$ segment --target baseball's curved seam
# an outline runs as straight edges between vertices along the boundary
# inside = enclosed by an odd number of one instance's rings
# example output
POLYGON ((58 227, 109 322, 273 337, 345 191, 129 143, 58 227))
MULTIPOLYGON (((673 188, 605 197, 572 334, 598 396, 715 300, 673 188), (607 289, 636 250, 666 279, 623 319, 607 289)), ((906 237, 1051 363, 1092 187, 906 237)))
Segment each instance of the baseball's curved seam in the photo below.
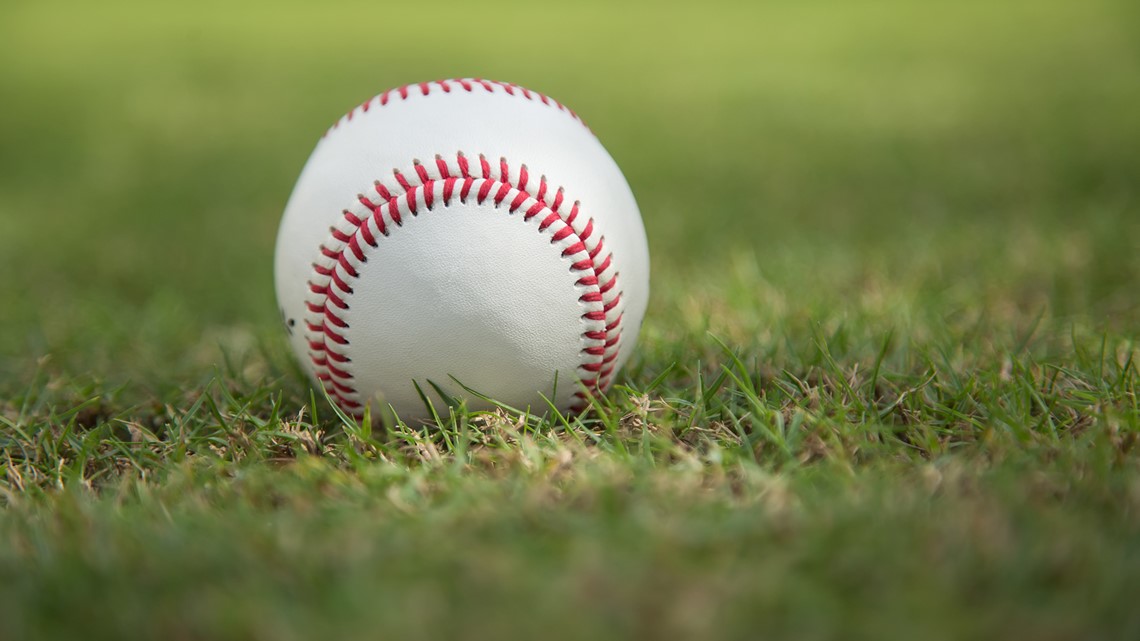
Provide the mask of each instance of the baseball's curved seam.
POLYGON ((532 101, 537 100, 548 106, 555 107, 579 122, 589 131, 589 127, 585 123, 575 112, 555 99, 513 83, 473 78, 440 80, 410 84, 390 89, 367 100, 340 118, 325 132, 324 137, 344 123, 351 121, 358 111, 366 114, 374 103, 381 107, 385 106, 394 99, 403 101, 413 96, 430 96, 434 90, 450 94, 453 90, 472 93, 480 89, 488 93, 495 93, 498 89, 510 96, 521 97, 532 101))
MULTIPOLYGON (((353 293, 351 282, 359 276, 358 267, 367 261, 367 248, 379 248, 379 237, 389 235, 389 225, 403 226, 407 215, 418 216, 420 206, 431 211, 438 197, 446 207, 456 198, 465 203, 473 194, 479 205, 491 199, 495 208, 507 203, 509 215, 523 209, 522 221, 527 222, 546 212, 539 221, 538 232, 551 236, 551 244, 561 244, 563 258, 581 257, 570 265, 571 272, 588 272, 574 283, 589 290, 578 301, 590 310, 580 318, 596 323, 581 334, 589 346, 582 349, 583 361, 579 366, 579 381, 589 389, 604 392, 610 385, 621 343, 622 296, 611 254, 604 251, 604 236, 594 234, 594 219, 579 216, 579 204, 575 201, 567 215, 561 212, 566 202, 562 188, 556 190, 550 203, 550 189, 544 175, 534 182, 525 164, 514 175, 505 157, 497 163, 498 177, 493 176, 492 164, 481 154, 475 164, 460 152, 450 162, 437 155, 433 169, 415 160, 413 176, 393 170, 393 186, 377 180, 372 188, 380 202, 359 193, 355 212, 345 209, 337 226, 330 227, 330 236, 322 246, 308 283, 306 334, 314 374, 343 409, 357 415, 363 406, 349 369, 350 357, 338 351, 349 343, 344 333, 350 325, 342 316, 353 293)), ((581 390, 575 391, 573 410, 582 410, 589 396, 581 390)))

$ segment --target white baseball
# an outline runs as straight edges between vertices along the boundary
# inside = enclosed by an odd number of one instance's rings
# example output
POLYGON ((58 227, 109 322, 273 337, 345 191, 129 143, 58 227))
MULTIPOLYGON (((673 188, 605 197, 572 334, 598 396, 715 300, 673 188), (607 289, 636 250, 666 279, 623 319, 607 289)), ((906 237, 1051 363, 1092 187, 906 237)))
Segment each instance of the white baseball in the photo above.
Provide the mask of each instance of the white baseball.
POLYGON ((376 414, 390 406, 404 420, 428 415, 415 383, 442 409, 433 385, 477 408, 487 407, 464 386, 511 406, 543 413, 549 400, 562 410, 580 411, 590 395, 607 389, 635 346, 649 295, 649 255, 638 207, 623 174, 597 139, 572 111, 550 98, 509 83, 464 79, 410 85, 382 93, 349 112, 322 138, 306 164, 285 209, 277 240, 275 262, 276 291, 296 354, 306 370, 346 412, 359 416, 368 404, 376 414))

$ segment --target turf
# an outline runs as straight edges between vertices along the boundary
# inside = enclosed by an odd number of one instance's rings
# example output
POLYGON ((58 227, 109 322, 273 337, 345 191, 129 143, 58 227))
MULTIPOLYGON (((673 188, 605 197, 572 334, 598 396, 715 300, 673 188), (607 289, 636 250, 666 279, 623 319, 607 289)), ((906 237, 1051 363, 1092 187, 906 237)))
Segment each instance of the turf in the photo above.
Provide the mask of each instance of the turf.
POLYGON ((325 638, 1071 639, 1140 637, 1140 407, 1137 403, 1140 301, 1140 14, 1127 2, 821 2, 568 4, 553 8, 434 3, 433 7, 204 2, 181 10, 148 4, 17 2, 0 7, 0 428, 0 638, 318 639, 325 638), (276 224, 292 183, 319 134, 348 107, 394 84, 466 74, 510 80, 556 96, 581 114, 623 167, 643 210, 653 258, 653 296, 638 352, 615 389, 582 418, 446 412, 437 428, 370 428, 345 420, 307 386, 287 352, 271 290, 271 260, 276 224))

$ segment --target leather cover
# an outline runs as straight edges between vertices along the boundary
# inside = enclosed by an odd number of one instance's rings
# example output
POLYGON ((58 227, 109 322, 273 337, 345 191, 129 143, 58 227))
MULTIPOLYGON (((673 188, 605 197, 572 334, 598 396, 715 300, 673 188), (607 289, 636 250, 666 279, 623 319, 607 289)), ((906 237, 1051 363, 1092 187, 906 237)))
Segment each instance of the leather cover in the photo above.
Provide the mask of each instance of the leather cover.
POLYGON ((443 409, 430 382, 477 408, 486 407, 454 381, 518 408, 546 412, 543 394, 563 410, 581 409, 589 393, 604 391, 633 349, 647 304, 649 263, 646 239, 636 202, 619 168, 588 128, 560 103, 515 85, 476 80, 456 80, 412 85, 383 93, 345 115, 321 140, 305 166, 285 210, 278 235, 275 264, 276 291, 284 318, 291 324, 291 344, 306 369, 344 410, 359 416, 368 403, 375 412, 390 406, 406 421, 427 415, 413 381, 443 409))

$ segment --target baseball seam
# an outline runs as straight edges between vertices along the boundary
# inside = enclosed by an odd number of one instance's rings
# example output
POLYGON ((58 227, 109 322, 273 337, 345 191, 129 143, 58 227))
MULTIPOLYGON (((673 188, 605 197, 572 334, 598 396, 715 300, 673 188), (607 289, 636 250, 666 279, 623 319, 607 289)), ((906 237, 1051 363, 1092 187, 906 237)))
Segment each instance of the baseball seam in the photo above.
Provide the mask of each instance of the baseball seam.
POLYGON ((476 162, 459 152, 453 157, 436 156, 432 165, 413 161, 413 172, 406 174, 395 168, 390 178, 375 181, 369 194, 358 194, 355 202, 330 229, 330 236, 322 243, 307 285, 305 332, 314 373, 330 395, 346 412, 360 416, 365 400, 356 388, 346 334, 350 324, 345 317, 361 267, 393 229, 442 204, 445 208, 455 201, 483 204, 487 201, 510 216, 521 212, 521 221, 536 224, 539 232, 549 237, 572 272, 580 275, 575 284, 582 292, 578 300, 586 311, 580 316, 584 326, 577 379, 589 391, 575 390, 572 411, 582 411, 593 391, 604 392, 610 386, 620 348, 622 325, 622 293, 612 255, 605 249, 605 237, 596 230, 593 218, 581 215, 578 201, 568 202, 562 188, 551 190, 545 175, 534 181, 526 165, 512 166, 504 157, 494 164, 481 155, 476 162))
POLYGON ((513 97, 519 97, 532 101, 536 100, 548 106, 554 107, 567 114, 589 129, 576 113, 555 99, 541 93, 533 91, 513 83, 474 78, 440 80, 410 84, 391 89, 372 97, 350 111, 337 121, 325 132, 326 136, 342 124, 350 121, 358 114, 365 114, 374 106, 386 107, 394 98, 404 102, 414 96, 426 97, 437 91, 448 93, 455 91, 463 91, 467 93, 473 93, 481 90, 487 93, 501 92, 513 97))

